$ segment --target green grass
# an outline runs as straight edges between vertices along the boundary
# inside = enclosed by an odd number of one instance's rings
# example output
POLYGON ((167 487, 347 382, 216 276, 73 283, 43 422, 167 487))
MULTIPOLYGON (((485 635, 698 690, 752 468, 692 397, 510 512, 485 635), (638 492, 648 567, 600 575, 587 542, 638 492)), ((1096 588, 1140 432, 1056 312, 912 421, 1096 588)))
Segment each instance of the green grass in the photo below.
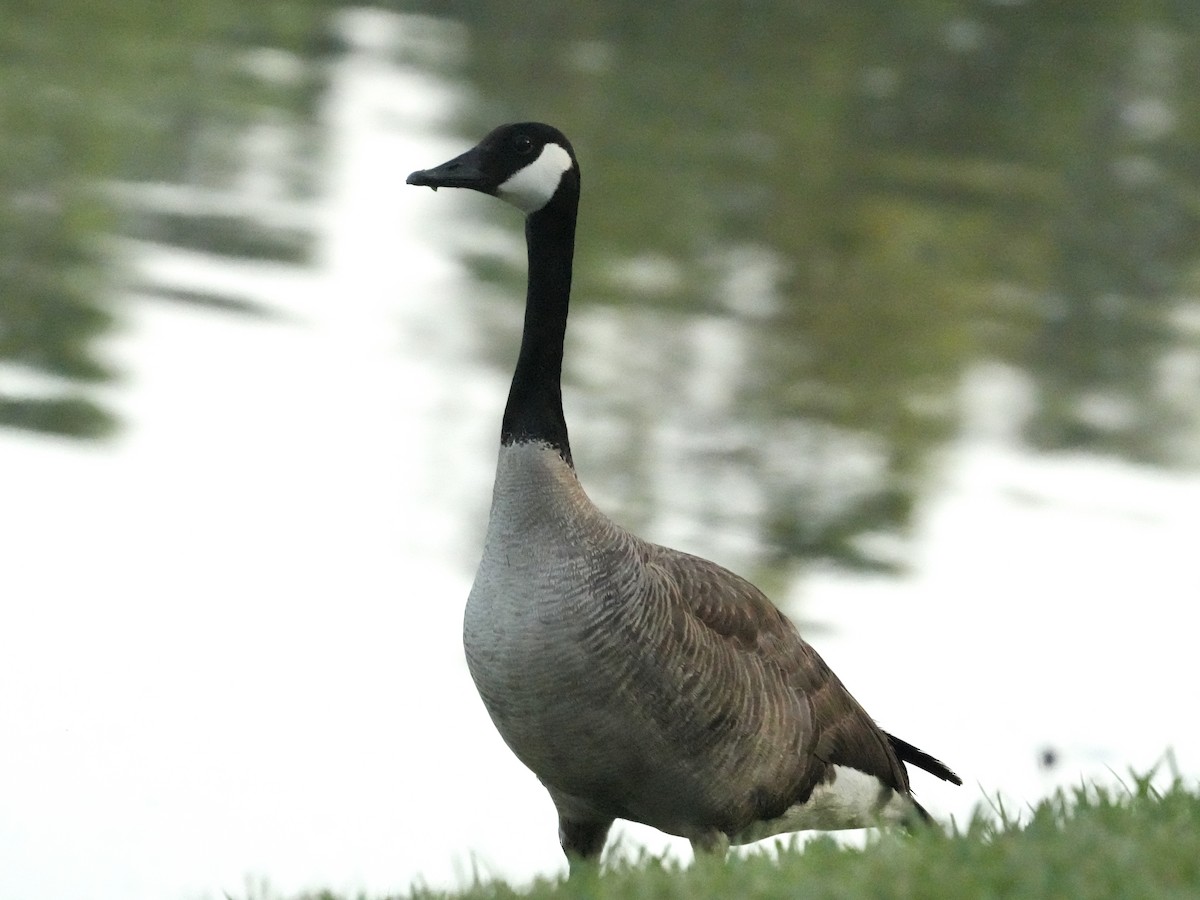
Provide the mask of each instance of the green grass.
MULTIPOLYGON (((574 879, 540 879, 518 890, 499 882, 480 883, 461 891, 443 892, 417 888, 405 896, 411 900, 490 900, 502 898, 578 898, 582 900, 748 898, 939 898, 1200 898, 1200 791, 1179 781, 1166 789, 1155 788, 1149 776, 1135 779, 1123 790, 1083 788, 1053 796, 1017 817, 999 807, 977 814, 967 826, 913 835, 886 832, 872 837, 864 847, 850 848, 824 835, 797 847, 778 842, 773 851, 758 852, 722 863, 704 860, 693 866, 651 857, 606 862, 600 875, 574 879)), ((343 900, 333 894, 311 894, 295 900, 343 900)))

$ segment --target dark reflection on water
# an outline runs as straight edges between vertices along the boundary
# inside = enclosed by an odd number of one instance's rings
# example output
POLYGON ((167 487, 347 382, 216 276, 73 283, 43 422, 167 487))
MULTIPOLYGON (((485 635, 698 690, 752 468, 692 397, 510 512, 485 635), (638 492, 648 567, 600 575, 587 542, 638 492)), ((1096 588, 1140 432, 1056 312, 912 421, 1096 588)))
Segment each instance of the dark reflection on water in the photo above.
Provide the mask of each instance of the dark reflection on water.
MULTIPOLYGON (((158 4, 136 1, 118 4, 25 4, 5 11, 0 36, 0 363, 22 376, 20 389, 0 381, 0 425, 82 437, 107 434, 117 423, 84 386, 113 375, 97 354, 96 340, 111 324, 110 304, 119 286, 118 260, 99 239, 117 234, 215 254, 296 261, 308 255, 310 239, 302 224, 263 215, 264 209, 311 193, 313 117, 322 75, 310 62, 328 50, 329 2, 244 4, 220 0, 165 10, 158 4)), ((221 298, 227 308, 239 310, 238 298, 221 298)))
MULTIPOLYGON (((502 120, 544 118, 567 130, 583 157, 584 189, 569 394, 586 413, 572 424, 598 469, 595 480, 635 527, 664 513, 655 492, 688 499, 687 517, 748 535, 749 555, 770 559, 831 558, 860 567, 894 567, 897 557, 863 535, 904 533, 935 452, 960 426, 962 374, 981 361, 1002 361, 1026 375, 1032 399, 1023 436, 1040 449, 1080 448, 1163 465, 1196 465, 1200 375, 1194 287, 1200 232, 1200 13, 1194 4, 958 2, 932 4, 771 2, 471 2, 392 4, 458 23, 468 52, 447 46, 436 68, 479 98, 458 125, 465 142, 502 120), (586 376, 589 354, 602 355, 621 381, 586 376)), ((89 436, 114 425, 81 386, 110 376, 94 347, 110 320, 114 259, 98 251, 97 235, 114 233, 226 256, 304 261, 313 241, 303 208, 319 170, 316 113, 325 83, 321 59, 338 54, 333 2, 243 4, 217 0, 169 17, 149 3, 6 14, 0 48, 0 362, 57 378, 48 390, 0 391, 0 425, 89 436)), ((497 282, 519 303, 523 258, 467 251, 478 277, 497 282)), ((497 309, 479 327, 498 367, 511 366, 516 315, 497 309), (491 337, 502 320, 510 339, 491 337)), ((198 297, 163 286, 162 296, 242 313, 262 312, 240 297, 198 297)), ((497 203, 474 207, 519 236, 520 222, 497 203)))
MULTIPOLYGON (((859 539, 872 532, 903 532, 935 451, 959 425, 961 376, 973 363, 1001 360, 1026 374, 1032 401, 1022 434, 1035 448, 1081 449, 1159 464, 1195 465, 1200 381, 1196 329, 1184 330, 1200 243, 1200 14, 1194 4, 871 3, 611 3, 568 6, 547 2, 417 4, 466 26, 471 50, 462 74, 480 100, 460 125, 466 141, 502 120, 537 117, 563 126, 582 155, 584 191, 575 309, 612 305, 647 317, 648 338, 609 350, 644 368, 625 402, 654 407, 657 389, 674 393, 661 409, 692 430, 679 444, 694 492, 705 493, 705 456, 725 454, 722 466, 742 467, 763 485, 757 516, 772 552, 782 558, 832 557, 854 565, 890 565, 893 560, 859 539), (709 423, 700 402, 674 391, 687 322, 724 319, 744 334, 728 400, 709 423)), ((638 461, 660 437, 653 413, 643 429, 591 430, 592 443, 624 442, 610 457, 638 461)), ((629 497, 653 496, 652 481, 629 485, 629 497)), ((614 467, 609 488, 629 482, 628 467, 614 467)), ((503 265, 481 257, 476 269, 489 278, 503 265)), ((506 276, 517 296, 521 269, 506 276)), ((501 209, 483 211, 516 227, 501 209)))

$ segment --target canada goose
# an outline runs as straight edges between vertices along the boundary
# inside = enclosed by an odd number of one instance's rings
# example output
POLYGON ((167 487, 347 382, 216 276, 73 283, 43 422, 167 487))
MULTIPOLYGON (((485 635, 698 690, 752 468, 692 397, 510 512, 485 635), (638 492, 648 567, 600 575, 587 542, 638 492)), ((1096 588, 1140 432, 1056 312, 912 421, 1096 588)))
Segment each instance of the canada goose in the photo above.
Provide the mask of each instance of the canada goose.
POLYGON ((406 181, 414 186, 469 188, 504 199, 526 214, 528 285, 523 337, 503 419, 496 479, 484 551, 464 614, 464 646, 471 675, 496 728, 513 752, 545 784, 558 812, 560 842, 570 862, 598 858, 614 819, 633 820, 691 840, 694 850, 714 852, 790 830, 852 828, 929 818, 912 797, 905 762, 959 785, 962 781, 940 761, 880 729, 785 616, 752 584, 712 562, 644 541, 614 523, 594 506, 576 478, 562 407, 560 381, 581 176, 572 146, 559 130, 538 122, 497 127, 471 150, 435 168, 413 172, 406 181))

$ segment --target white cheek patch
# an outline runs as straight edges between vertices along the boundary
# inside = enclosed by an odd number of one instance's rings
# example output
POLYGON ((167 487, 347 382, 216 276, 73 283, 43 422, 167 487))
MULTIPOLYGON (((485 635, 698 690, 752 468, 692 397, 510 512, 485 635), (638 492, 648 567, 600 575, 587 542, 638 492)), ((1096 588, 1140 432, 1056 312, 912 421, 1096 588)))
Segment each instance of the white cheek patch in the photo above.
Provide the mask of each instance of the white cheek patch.
POLYGON ((535 212, 547 204, 557 190, 564 173, 572 167, 572 160, 568 152, 559 144, 551 143, 544 146, 537 158, 511 176, 496 189, 497 196, 517 207, 527 214, 535 212))

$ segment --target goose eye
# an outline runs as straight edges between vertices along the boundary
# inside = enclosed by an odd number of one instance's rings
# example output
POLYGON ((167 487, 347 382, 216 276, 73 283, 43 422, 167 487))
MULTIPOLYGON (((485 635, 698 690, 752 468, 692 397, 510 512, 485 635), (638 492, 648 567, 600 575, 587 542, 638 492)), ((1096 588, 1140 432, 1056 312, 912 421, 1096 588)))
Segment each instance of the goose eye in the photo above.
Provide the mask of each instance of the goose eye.
POLYGON ((530 153, 533 148, 533 141, 526 135, 522 134, 517 136, 514 140, 514 147, 517 153, 523 155, 530 153))

